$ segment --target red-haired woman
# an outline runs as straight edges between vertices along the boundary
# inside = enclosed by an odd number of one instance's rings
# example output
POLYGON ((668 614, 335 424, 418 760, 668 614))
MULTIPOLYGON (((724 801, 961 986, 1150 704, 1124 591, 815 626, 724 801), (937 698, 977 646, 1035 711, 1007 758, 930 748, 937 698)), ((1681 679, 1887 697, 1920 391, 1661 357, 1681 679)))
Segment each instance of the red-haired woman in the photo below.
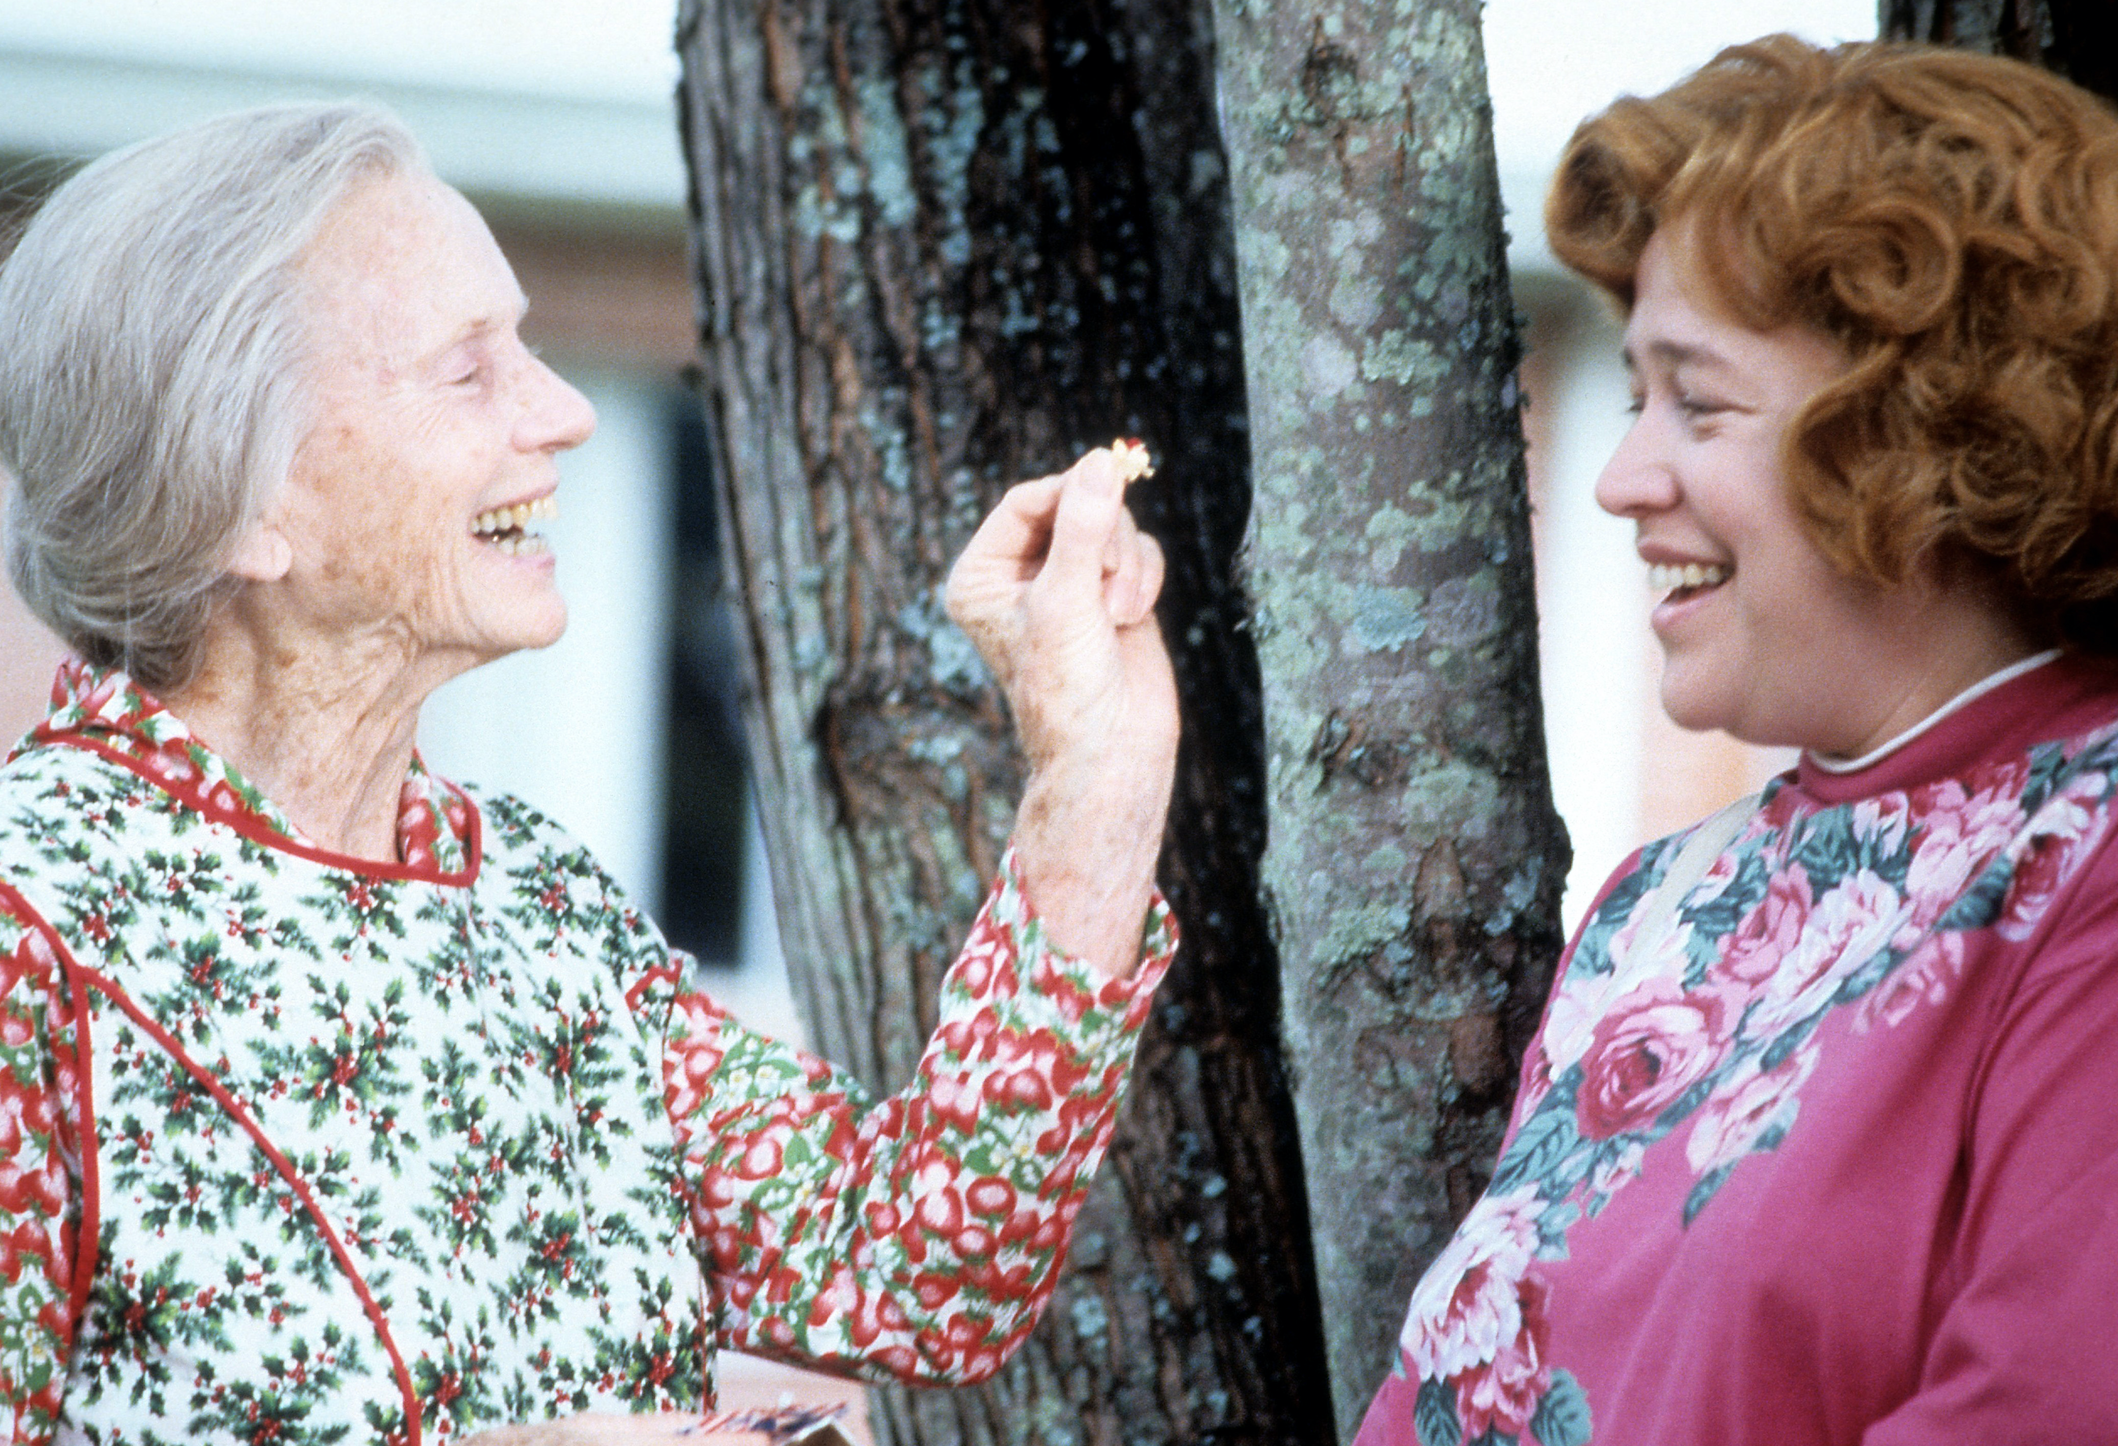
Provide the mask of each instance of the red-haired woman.
POLYGON ((1555 250, 1623 309, 1638 417, 1598 484, 1599 502, 1629 520, 1662 596, 1651 621, 1667 655, 1662 701, 1679 724, 1802 749, 1800 764, 1754 800, 1643 850, 1607 883, 1563 963, 1490 1188, 1412 1295, 1398 1362, 1363 1425, 1362 1442, 1775 1446, 2118 1441, 2118 666, 2118 121, 2099 101, 2032 67, 1956 53, 1875 44, 1819 50, 1781 36, 1726 52, 1665 95, 1621 101, 1579 129, 1546 210, 1555 250))

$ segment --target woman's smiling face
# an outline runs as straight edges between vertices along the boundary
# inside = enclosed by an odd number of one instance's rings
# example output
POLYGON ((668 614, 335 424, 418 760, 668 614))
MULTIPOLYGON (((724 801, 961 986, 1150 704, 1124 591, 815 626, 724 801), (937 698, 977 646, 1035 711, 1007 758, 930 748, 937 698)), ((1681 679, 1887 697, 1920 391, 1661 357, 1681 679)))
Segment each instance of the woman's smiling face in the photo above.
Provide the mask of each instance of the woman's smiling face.
POLYGON ((595 417, 587 401, 526 349, 517 330, 525 306, 520 288, 481 218, 461 196, 429 175, 414 173, 363 183, 333 213, 304 261, 314 422, 270 519, 289 544, 292 562, 281 594, 311 629, 349 641, 378 636, 407 656, 454 658, 453 670, 557 639, 566 610, 553 581, 553 557, 527 525, 548 512, 557 480, 554 456, 589 436, 595 417))
POLYGON ((1596 485, 1599 505, 1636 523, 1636 547, 1661 593, 1651 621, 1666 657, 1660 696, 1671 718, 1688 729, 1719 728, 1752 743, 1800 746, 1828 756, 1859 757, 1922 719, 1967 686, 2030 650, 1984 597, 1943 587, 1931 570, 1894 589, 1838 571, 1811 539, 1789 498, 1782 458, 1791 423, 1807 401, 1846 369, 1846 358, 1834 340, 1803 325, 1758 332, 1727 316, 1691 272, 1685 232, 1663 227, 1641 254, 1625 341, 1638 415, 1596 485))

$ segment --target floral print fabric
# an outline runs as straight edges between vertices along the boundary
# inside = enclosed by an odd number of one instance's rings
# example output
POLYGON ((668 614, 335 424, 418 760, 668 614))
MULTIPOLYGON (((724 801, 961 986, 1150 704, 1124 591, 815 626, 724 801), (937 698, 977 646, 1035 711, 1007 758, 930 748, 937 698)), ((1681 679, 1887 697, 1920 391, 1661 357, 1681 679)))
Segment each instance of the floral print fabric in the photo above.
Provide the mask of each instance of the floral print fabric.
POLYGON ((1041 1309, 1089 1176, 1107 1144, 1130 1050, 1173 943, 1165 914, 1156 917, 1151 959, 1132 979, 1110 984, 1051 948, 1007 869, 944 986, 943 1024, 906 1092, 879 1102, 830 1065, 747 1031, 690 988, 686 968, 575 843, 519 801, 475 795, 416 770, 405 787, 399 864, 369 865, 317 849, 228 766, 123 677, 74 665, 62 674, 54 712, 0 780, 0 1389, 17 1441, 442 1441, 494 1422, 582 1410, 693 1406, 707 1399, 717 1343, 920 1383, 972 1380, 994 1369, 1041 1309))
MULTIPOLYGON (((1971 758, 1959 769, 1874 793, 1827 800, 1784 778, 1658 929, 1651 897, 1684 840, 1654 844, 1609 885, 1575 941, 1527 1059, 1510 1132, 1489 1188, 1414 1291, 1401 1335, 1399 1368, 1363 1425, 1363 1443, 1584 1446, 1593 1441, 1849 1441, 1900 1407, 1908 1420, 1935 1348, 1937 1304, 1977 1268, 1962 1250, 1964 1115, 1989 1090, 2007 981, 2034 976, 2041 947, 2064 935, 2054 904, 2080 895, 2089 865, 2107 854, 2118 762, 2108 678, 2090 691, 2101 724, 2071 738, 1971 758), (1849 1377, 1839 1400, 1826 1339, 1841 1330, 1858 1345, 1869 1385, 1849 1377), (1889 1202, 1874 1218, 1845 1219, 1855 1196, 1889 1202), (1683 1327, 1657 1335, 1646 1322, 1667 1318, 1683 1327), (1803 1233, 1816 1237, 1816 1259, 1801 1258, 1803 1233), (1862 1299, 1865 1277, 1892 1294, 1862 1299), (1817 1268, 1842 1251, 1843 1269, 1817 1268)), ((1996 732, 2039 690, 2064 687, 2067 670, 2029 680, 1949 733, 1959 751, 1996 732)), ((1978 1141, 2034 1158, 2054 1123, 2025 1108, 1978 1141)), ((2085 951, 2103 977, 2082 987, 2108 1012, 2118 987, 2108 947, 2085 951)), ((2086 1169, 2118 1162, 2118 1138, 2087 1148, 2086 1169)))

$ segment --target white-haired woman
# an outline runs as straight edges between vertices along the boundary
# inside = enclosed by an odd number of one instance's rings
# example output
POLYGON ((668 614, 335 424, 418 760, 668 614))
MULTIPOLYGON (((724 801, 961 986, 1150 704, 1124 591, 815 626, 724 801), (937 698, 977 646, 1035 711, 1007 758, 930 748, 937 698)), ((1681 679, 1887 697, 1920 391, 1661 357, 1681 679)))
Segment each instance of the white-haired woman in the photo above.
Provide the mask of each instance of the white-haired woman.
MULTIPOLYGON (((1122 461, 1107 451, 1011 493, 959 562, 950 602, 1010 691, 1034 768, 1010 861, 945 988, 942 1025, 906 1095, 878 1104, 832 1067, 744 1030, 691 988, 686 968, 580 847, 530 807, 430 776, 414 751, 421 702, 456 673, 559 636, 566 614, 537 524, 558 484, 554 456, 590 435, 592 410, 519 340, 523 296, 484 224, 386 114, 316 105, 236 114, 105 157, 57 190, 0 273, 0 454, 14 471, 8 558, 22 596, 73 648, 51 713, 0 774, 0 1388, 17 1440, 422 1441, 512 1421, 700 1407, 717 1343, 919 1382, 971 1381, 995 1368, 1038 1312, 1095 1161, 1170 933, 1149 902, 1177 730, 1167 662, 1150 613, 1161 563, 1124 515, 1122 461)), ((682 1418, 564 1427, 657 1436, 682 1418)))

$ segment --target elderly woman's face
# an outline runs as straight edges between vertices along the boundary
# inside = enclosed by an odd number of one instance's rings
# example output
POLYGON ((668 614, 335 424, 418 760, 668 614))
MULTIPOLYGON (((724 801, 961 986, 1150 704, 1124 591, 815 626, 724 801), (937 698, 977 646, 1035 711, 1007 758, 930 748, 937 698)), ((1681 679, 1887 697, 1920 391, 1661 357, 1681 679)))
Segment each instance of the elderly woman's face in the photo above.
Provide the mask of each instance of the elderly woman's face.
POLYGON ((461 196, 427 175, 413 174, 362 184, 332 214, 306 258, 303 270, 315 419, 271 518, 294 557, 278 596, 308 630, 352 643, 369 638, 411 656, 465 666, 557 640, 567 615, 554 581, 554 558, 533 529, 557 487, 555 453, 583 442, 595 425, 590 404, 526 349, 517 332, 525 300, 484 222, 461 196))
POLYGON ((1894 590, 1842 575, 1818 549, 1792 507, 1780 458, 1791 424, 1805 402, 1847 366, 1839 347, 1820 333, 1797 325, 1758 333, 1709 302, 1689 271, 1683 234, 1655 233, 1640 261, 1625 348, 1635 387, 1637 418, 1596 485, 1602 507, 1636 522, 1638 554, 1649 564, 1658 594, 1651 624, 1666 653, 1661 699, 1672 719, 1691 729, 1719 728, 1754 743, 1791 744, 1834 755, 1858 756, 1888 740, 1991 670, 1991 639, 1939 603, 1947 600, 1928 578, 1894 590))

